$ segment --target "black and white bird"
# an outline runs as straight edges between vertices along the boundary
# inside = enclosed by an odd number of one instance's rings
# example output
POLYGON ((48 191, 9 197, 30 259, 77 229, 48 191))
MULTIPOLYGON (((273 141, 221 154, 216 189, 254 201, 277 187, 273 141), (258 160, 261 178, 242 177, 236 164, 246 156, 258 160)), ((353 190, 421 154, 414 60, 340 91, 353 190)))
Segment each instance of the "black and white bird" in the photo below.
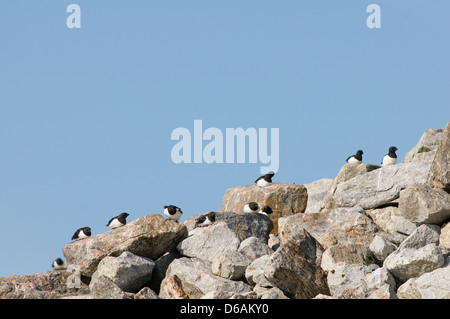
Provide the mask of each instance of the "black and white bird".
POLYGON ((389 153, 384 156, 382 162, 381 161, 382 166, 395 165, 395 164, 397 160, 397 156, 395 152, 399 149, 398 148, 394 146, 391 146, 389 149, 389 153))
POLYGON ((273 214, 273 213, 272 209, 268 206, 264 206, 261 210, 260 213, 263 214, 267 215, 270 218, 273 214))
POLYGON ((183 213, 179 207, 172 205, 167 205, 169 206, 164 206, 164 215, 168 217, 169 219, 174 220, 177 222, 181 217, 182 213, 183 213))
POLYGON ((259 208, 259 206, 257 202, 250 202, 246 204, 245 204, 243 208, 243 212, 246 213, 251 213, 258 212, 259 208))
POLYGON ((124 212, 124 213, 119 214, 119 215, 112 218, 111 218, 106 226, 112 229, 120 227, 125 225, 126 223, 126 219, 129 215, 129 214, 124 212))
POLYGON ((89 227, 82 227, 77 230, 72 237, 72 240, 86 238, 91 236, 91 228, 89 227))
POLYGON ((260 187, 265 187, 271 184, 272 182, 272 177, 276 174, 272 171, 270 171, 270 172, 264 175, 265 176, 261 176, 254 182, 260 187))
POLYGON ((209 212, 203 214, 195 220, 195 224, 194 228, 199 227, 203 227, 208 226, 214 223, 215 221, 216 216, 216 212, 209 212))
POLYGON ((348 157, 346 160, 347 163, 356 164, 361 164, 362 162, 362 158, 363 152, 362 150, 358 150, 356 154, 348 157))
POLYGON ((67 269, 67 265, 65 261, 64 262, 61 258, 57 258, 52 264, 52 268, 55 270, 62 270, 67 269))

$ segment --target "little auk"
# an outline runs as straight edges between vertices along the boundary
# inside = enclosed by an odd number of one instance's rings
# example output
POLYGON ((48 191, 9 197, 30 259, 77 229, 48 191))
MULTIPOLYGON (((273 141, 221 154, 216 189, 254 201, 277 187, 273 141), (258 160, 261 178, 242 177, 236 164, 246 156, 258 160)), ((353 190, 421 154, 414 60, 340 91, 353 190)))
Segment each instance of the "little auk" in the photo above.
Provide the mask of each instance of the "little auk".
POLYGON ((181 217, 182 213, 183 213, 179 207, 172 205, 167 205, 169 206, 164 206, 164 215, 168 217, 168 218, 177 222, 181 217))
POLYGON ((119 214, 119 215, 112 218, 111 218, 106 226, 112 229, 117 228, 126 224, 126 219, 129 215, 129 214, 124 212, 124 213, 119 214))
POLYGON ((396 150, 397 152, 398 148, 394 146, 391 146, 389 149, 389 153, 384 156, 382 162, 381 161, 382 166, 395 165, 395 164, 397 160, 397 156, 395 152, 396 150))
POLYGON ((264 214, 270 218, 271 217, 273 213, 272 209, 268 206, 265 206, 261 209, 260 213, 264 214))
POLYGON ((52 264, 52 268, 55 270, 63 270, 67 269, 67 264, 61 258, 57 258, 52 264))
POLYGON ((245 204, 243 208, 243 212, 246 213, 253 213, 258 211, 259 207, 258 203, 254 202, 250 202, 246 204, 245 204))
POLYGON ((358 150, 356 154, 348 157, 346 160, 347 163, 356 164, 361 164, 362 162, 362 158, 363 152, 362 150, 358 150))
POLYGON ((254 182, 260 187, 265 187, 271 184, 272 182, 272 177, 276 174, 272 171, 270 171, 270 172, 264 175, 265 176, 261 176, 254 182))
POLYGON ((215 222, 216 212, 209 212, 203 214, 195 220, 195 224, 194 228, 199 227, 203 227, 208 226, 214 223, 215 222))
POLYGON ((76 230, 76 231, 72 237, 72 240, 76 239, 80 239, 88 237, 92 236, 91 235, 91 228, 89 227, 83 227, 76 230))

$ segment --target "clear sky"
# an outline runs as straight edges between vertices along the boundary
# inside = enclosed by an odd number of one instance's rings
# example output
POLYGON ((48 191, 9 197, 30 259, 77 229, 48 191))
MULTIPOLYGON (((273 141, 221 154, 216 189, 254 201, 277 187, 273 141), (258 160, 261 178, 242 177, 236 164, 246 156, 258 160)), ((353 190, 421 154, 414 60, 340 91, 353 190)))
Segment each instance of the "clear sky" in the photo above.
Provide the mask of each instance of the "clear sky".
POLYGON ((450 119, 450 0, 328 1, 266 0, 226 1, 195 0, 149 1, 73 0, 19 1, 1 1, 0 15, 0 276, 37 273, 51 270, 52 260, 62 256, 62 250, 78 227, 90 226, 94 235, 107 231, 106 221, 122 212, 128 212, 130 220, 152 213, 162 214, 164 204, 175 204, 185 211, 182 219, 220 208, 225 191, 234 186, 252 184, 260 174, 261 163, 174 163, 170 153, 177 141, 171 140, 171 133, 180 126, 194 133, 194 120, 202 120, 203 130, 214 127, 225 134, 226 128, 279 128, 279 168, 273 181, 306 184, 325 177, 334 178, 348 156, 362 148, 364 163, 378 164, 390 145, 398 146, 399 162, 417 142, 424 131, 430 128, 443 128, 450 119), (373 2, 381 8, 381 28, 368 28, 366 7, 373 2), (81 28, 68 28, 66 7, 75 2, 81 9, 81 28))

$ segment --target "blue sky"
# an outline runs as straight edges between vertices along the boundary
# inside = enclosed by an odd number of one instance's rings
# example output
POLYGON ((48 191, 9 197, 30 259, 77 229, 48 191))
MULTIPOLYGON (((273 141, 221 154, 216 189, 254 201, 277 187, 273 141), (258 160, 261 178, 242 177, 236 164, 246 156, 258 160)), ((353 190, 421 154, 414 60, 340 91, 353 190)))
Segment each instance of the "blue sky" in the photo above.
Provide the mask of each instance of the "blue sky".
POLYGON ((279 169, 273 181, 306 184, 325 177, 334 178, 347 157, 362 148, 365 163, 379 164, 390 145, 397 146, 400 160, 417 142, 427 128, 443 128, 450 119, 450 50, 448 17, 450 2, 445 0, 421 1, 274 1, 258 0, 236 1, 179 0, 175 1, 74 1, 49 0, 45 1, 2 1, 0 8, 0 239, 1 247, 0 276, 43 272, 51 269, 51 261, 62 256, 62 249, 77 228, 90 225, 94 235, 107 231, 106 221, 122 212, 128 212, 130 220, 152 213, 162 214, 164 204, 175 204, 184 210, 182 221, 193 215, 220 208, 225 191, 234 186, 252 184, 259 175, 260 163, 176 164, 171 160, 172 131, 180 126, 193 131, 194 120, 202 120, 203 128, 279 128, 279 169), (73 2, 81 7, 81 29, 68 29, 66 7, 73 2), (366 7, 373 2, 381 7, 381 29, 368 29, 366 7))

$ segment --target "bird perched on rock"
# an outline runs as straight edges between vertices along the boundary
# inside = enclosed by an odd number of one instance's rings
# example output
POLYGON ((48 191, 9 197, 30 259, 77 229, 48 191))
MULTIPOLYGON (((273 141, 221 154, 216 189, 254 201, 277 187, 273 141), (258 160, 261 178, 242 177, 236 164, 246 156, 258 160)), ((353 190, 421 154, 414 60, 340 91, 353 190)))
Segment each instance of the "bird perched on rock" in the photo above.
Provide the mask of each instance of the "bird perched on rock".
POLYGON ((272 177, 276 174, 272 171, 270 171, 270 172, 264 175, 265 176, 261 176, 254 182, 260 187, 265 187, 271 184, 272 182, 272 177))
POLYGON ((124 212, 124 213, 119 214, 119 215, 112 218, 111 218, 106 226, 112 229, 120 227, 125 225, 126 223, 126 219, 129 215, 129 214, 124 212))
POLYGON ((347 163, 356 164, 361 164, 362 162, 362 158, 363 152, 362 150, 358 150, 356 154, 348 157, 346 160, 347 163))
POLYGON ((395 164, 397 160, 397 156, 395 152, 399 149, 398 148, 394 146, 392 146, 389 148, 389 152, 383 158, 382 163, 381 161, 382 166, 395 165, 395 164))
POLYGON ((168 218, 177 222, 181 217, 182 213, 183 213, 179 207, 172 205, 167 205, 169 206, 164 206, 164 215, 168 217, 168 218))
POLYGON ((204 214, 203 214, 195 220, 195 227, 193 228, 200 227, 209 226, 215 222, 216 212, 209 212, 204 214))
POLYGON ((55 270, 63 270, 67 269, 67 265, 65 261, 64 262, 61 258, 57 258, 52 264, 52 268, 55 270))
POLYGON ((260 213, 263 214, 264 214, 270 218, 271 217, 273 213, 272 209, 268 206, 264 206, 261 210, 260 213))
POLYGON ((258 203, 256 202, 250 202, 246 204, 245 204, 243 208, 243 212, 246 213, 253 213, 258 211, 259 207, 258 203))
POLYGON ((91 235, 91 228, 89 227, 82 227, 77 230, 72 237, 72 240, 76 239, 80 239, 88 237, 92 236, 91 235))

